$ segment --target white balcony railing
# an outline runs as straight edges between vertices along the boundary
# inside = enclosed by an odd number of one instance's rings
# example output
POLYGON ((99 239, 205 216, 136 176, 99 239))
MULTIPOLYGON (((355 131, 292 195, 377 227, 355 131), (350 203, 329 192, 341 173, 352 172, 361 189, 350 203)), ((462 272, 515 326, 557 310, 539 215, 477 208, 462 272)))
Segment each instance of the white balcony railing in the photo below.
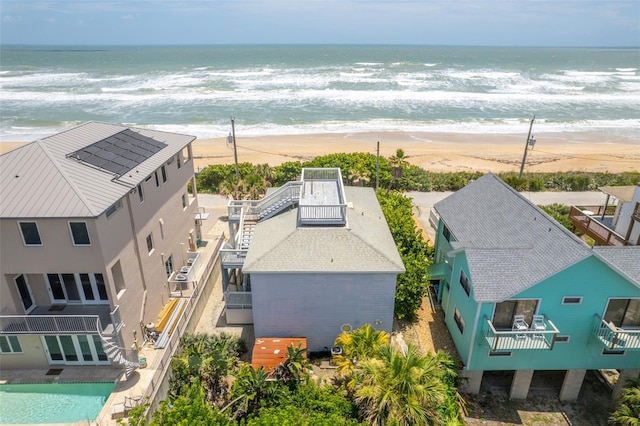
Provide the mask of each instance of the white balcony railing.
POLYGON ((103 330, 99 315, 4 315, 0 317, 0 334, 57 334, 61 333, 78 334, 89 334, 98 332, 103 330))
POLYGON ((608 350, 640 350, 640 329, 634 329, 620 328, 606 321, 597 314, 595 314, 592 331, 595 336, 603 345, 608 350))
POLYGON ((486 327, 485 337, 486 341, 494 352, 517 350, 552 350, 555 343, 555 339, 559 331, 551 321, 545 318, 545 330, 522 330, 518 331, 512 330, 496 330, 491 321, 485 317, 486 327))

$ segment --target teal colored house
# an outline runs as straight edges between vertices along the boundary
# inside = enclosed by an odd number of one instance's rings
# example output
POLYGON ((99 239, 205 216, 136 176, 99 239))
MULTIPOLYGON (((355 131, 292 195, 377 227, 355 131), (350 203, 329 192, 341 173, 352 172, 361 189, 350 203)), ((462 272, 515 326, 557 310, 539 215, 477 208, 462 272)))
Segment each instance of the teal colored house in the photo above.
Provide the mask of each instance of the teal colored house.
POLYGON ((510 398, 526 398, 535 370, 566 370, 560 400, 577 400, 586 371, 594 369, 619 369, 622 378, 637 377, 640 373, 640 246, 590 247, 493 174, 487 174, 434 206, 438 225, 431 280, 439 280, 437 295, 447 325, 463 363, 464 391, 478 394, 484 371, 513 370, 510 398))

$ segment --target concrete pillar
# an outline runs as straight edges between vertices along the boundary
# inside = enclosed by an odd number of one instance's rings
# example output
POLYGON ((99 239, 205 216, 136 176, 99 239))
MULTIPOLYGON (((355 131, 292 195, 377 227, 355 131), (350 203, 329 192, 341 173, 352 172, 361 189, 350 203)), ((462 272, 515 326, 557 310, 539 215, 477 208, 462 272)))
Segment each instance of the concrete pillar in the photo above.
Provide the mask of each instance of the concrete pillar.
POLYGON ((619 399, 622 393, 623 388, 627 385, 627 381, 633 379, 640 378, 640 369, 625 369, 620 371, 619 378, 613 390, 612 395, 612 399, 619 399))
POLYGON ((459 373, 460 383, 459 388, 459 392, 464 393, 477 394, 480 392, 481 382, 482 382, 483 370, 460 370, 459 373))
POLYGON ((565 377, 562 386, 559 397, 560 401, 577 401, 583 382, 587 369, 572 369, 566 371, 565 377))
POLYGON ((510 392, 510 399, 526 399, 528 394, 529 389, 534 370, 516 370, 514 373, 513 379, 510 392))

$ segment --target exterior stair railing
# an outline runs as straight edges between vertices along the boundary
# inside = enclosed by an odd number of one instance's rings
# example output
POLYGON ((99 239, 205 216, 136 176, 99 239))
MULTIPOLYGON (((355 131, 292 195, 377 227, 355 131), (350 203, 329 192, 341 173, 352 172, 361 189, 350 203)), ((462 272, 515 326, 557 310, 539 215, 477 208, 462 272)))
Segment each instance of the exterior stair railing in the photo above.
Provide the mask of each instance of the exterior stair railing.
POLYGON ((255 216, 257 220, 260 220, 268 218, 299 201, 299 194, 302 181, 291 181, 280 187, 260 200, 233 200, 228 203, 229 220, 238 220, 243 213, 247 216, 255 216))

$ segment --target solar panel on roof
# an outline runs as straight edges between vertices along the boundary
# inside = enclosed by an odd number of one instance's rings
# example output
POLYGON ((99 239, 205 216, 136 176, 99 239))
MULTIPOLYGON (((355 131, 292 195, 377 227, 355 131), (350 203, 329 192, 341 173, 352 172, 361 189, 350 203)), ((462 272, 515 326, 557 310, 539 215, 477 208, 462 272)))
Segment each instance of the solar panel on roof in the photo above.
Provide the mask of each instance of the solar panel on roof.
POLYGON ((139 134, 128 129, 122 131, 109 137, 82 148, 66 156, 69 158, 73 158, 79 161, 101 169, 103 169, 120 176, 131 170, 167 146, 167 144, 139 134))

